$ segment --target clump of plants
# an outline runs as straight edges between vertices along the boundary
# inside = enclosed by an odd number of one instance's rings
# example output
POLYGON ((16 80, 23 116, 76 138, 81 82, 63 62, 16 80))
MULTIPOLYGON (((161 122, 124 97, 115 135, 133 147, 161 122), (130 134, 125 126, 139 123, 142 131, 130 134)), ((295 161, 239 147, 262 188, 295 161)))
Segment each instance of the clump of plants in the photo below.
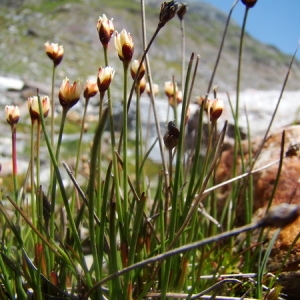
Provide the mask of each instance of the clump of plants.
MULTIPOLYGON (((187 10, 187 5, 171 1, 161 5, 157 27, 148 45, 144 40, 144 54, 134 60, 134 37, 124 29, 116 32, 112 21, 105 16, 99 17, 96 27, 103 50, 105 66, 100 67, 95 81, 87 81, 84 85, 79 81, 72 82, 67 78, 62 81, 58 96, 53 93, 56 70, 63 61, 64 49, 62 45, 46 42, 45 52, 53 63, 52 76, 52 92, 50 96, 38 93, 28 99, 28 107, 31 124, 28 176, 20 183, 17 170, 17 132, 20 113, 18 106, 5 106, 6 118, 11 128, 12 138, 12 171, 13 188, 1 196, 1 200, 0 289, 0 299, 165 299, 169 298, 196 299, 206 296, 225 296, 230 299, 279 295, 279 289, 264 274, 269 252, 262 248, 263 228, 271 226, 282 227, 298 218, 299 209, 298 205, 284 205, 270 210, 262 220, 252 223, 251 174, 255 172, 253 160, 243 163, 242 176, 235 167, 230 181, 233 185, 231 194, 220 212, 217 207, 218 198, 216 192, 224 183, 216 185, 214 176, 221 153, 227 124, 219 124, 219 118, 224 109, 229 109, 217 95, 217 88, 213 87, 213 97, 209 96, 227 32, 226 25, 219 53, 206 94, 199 100, 199 117, 191 148, 187 148, 185 144, 187 122, 190 116, 189 105, 193 96, 199 57, 192 53, 186 67, 184 60, 184 17, 187 10), (157 85, 153 83, 147 54, 160 31, 166 26, 172 26, 172 19, 177 15, 180 19, 182 36, 182 74, 176 74, 164 87, 173 118, 166 112, 166 127, 161 129, 156 107, 157 85), (83 94, 84 106, 75 162, 71 165, 61 159, 65 126, 69 112, 83 94), (82 149, 87 111, 90 98, 99 96, 98 119, 87 160, 88 168, 82 177, 82 149), (140 109, 141 94, 146 90, 150 100, 150 111, 155 119, 157 139, 150 145, 142 131, 142 123, 140 109), (123 74, 122 109, 122 132, 115 131, 114 106, 111 87, 116 72, 123 74), (246 223, 244 227, 234 228, 235 211, 241 191, 247 199, 246 223), (149 176, 149 155, 157 143, 160 150, 160 169, 155 178, 149 176), (45 187, 41 182, 41 145, 46 145, 49 165, 49 184, 45 187), (128 137, 128 111, 133 100, 136 104, 135 131, 133 142, 128 137), (108 44, 114 42, 120 64, 117 70, 109 66, 109 59, 108 44), (59 131, 56 135, 54 110, 58 99, 61 107, 59 131), (262 229, 260 239, 255 246, 251 246, 251 232, 255 229, 262 229), (235 236, 246 231, 246 238, 235 245, 235 236), (203 139, 203 126, 208 122, 208 139, 203 139), (109 128, 109 148, 103 135, 105 128, 109 128), (177 87, 176 77, 181 77, 182 92, 177 87)), ((234 151, 235 159, 241 152, 241 140, 238 129, 238 97, 236 107, 231 109, 235 120, 235 136, 234 151)), ((240 40, 240 58, 242 54, 244 32, 248 12, 256 1, 243 1, 245 8, 245 17, 240 40)), ((239 95, 239 83, 241 71, 240 59, 237 78, 237 95, 239 95)), ((228 17, 230 19, 235 3, 228 17)))

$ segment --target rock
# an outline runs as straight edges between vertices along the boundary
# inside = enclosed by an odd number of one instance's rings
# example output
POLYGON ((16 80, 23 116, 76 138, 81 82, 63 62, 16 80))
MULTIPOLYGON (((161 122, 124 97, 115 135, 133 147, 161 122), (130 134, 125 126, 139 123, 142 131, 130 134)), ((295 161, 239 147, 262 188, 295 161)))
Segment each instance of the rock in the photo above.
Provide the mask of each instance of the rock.
MULTIPOLYGON (((281 203, 287 203, 300 204, 300 156, 299 154, 300 128, 299 124, 281 129, 272 132, 264 143, 261 153, 256 161, 254 169, 261 168, 266 165, 276 161, 278 162, 254 174, 253 175, 253 220, 260 220, 265 214, 270 201, 272 205, 277 205, 281 203), (278 173, 282 135, 283 129, 285 132, 284 153, 287 153, 283 160, 277 187, 274 193, 275 184, 278 173)), ((297 299, 292 296, 300 294, 300 285, 291 285, 287 277, 294 280, 300 276, 299 270, 300 258, 300 241, 295 240, 299 236, 300 221, 300 217, 296 221, 282 229, 273 247, 267 267, 269 271, 275 273, 282 268, 281 276, 279 282, 283 287, 283 292, 287 294, 292 299, 297 299), (288 250, 293 243, 294 244, 287 259, 288 250)), ((231 178, 232 174, 233 160, 233 147, 223 152, 217 172, 217 182, 219 183, 231 178)), ((245 218, 245 210, 244 195, 239 200, 236 213, 236 225, 243 225, 245 218)), ((231 186, 228 185, 221 188, 218 206, 220 212, 223 208, 225 199, 229 195, 231 186)), ((252 157, 256 154, 262 141, 261 139, 254 139, 252 143, 252 157)), ((266 240, 266 247, 277 229, 272 229, 267 233, 266 240)), ((245 162, 249 157, 249 153, 247 153, 247 147, 244 143, 245 157, 245 162)), ((258 233, 253 233, 253 243, 257 243, 258 233)), ((238 169, 241 165, 241 158, 238 156, 238 169)))
POLYGON ((24 86, 24 82, 23 81, 19 79, 6 77, 0 76, 0 90, 7 90, 16 91, 20 91, 22 90, 24 86))

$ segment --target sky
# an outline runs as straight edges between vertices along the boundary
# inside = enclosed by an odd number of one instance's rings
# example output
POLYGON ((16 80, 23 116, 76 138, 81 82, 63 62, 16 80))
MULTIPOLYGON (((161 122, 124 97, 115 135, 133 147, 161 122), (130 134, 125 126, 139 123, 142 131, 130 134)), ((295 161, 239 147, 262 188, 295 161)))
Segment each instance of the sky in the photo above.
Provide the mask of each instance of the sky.
MULTIPOLYGON (((258 0, 255 6, 249 10, 246 26, 247 33, 263 43, 269 44, 274 46, 286 54, 293 54, 295 51, 299 42, 300 36, 300 0, 258 0)), ((235 0, 197 0, 200 2, 206 2, 218 8, 227 14, 228 14, 235 0)), ((237 24, 242 25, 245 7, 240 0, 233 12, 232 17, 237 24)), ((297 58, 300 59, 300 48, 297 53, 297 58)))

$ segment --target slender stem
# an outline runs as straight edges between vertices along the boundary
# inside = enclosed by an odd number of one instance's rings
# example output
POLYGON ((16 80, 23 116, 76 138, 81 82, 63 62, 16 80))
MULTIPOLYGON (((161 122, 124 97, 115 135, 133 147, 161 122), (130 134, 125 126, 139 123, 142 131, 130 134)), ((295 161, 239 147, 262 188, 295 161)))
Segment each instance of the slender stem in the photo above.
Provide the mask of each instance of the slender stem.
MULTIPOLYGON (((55 171, 52 178, 51 191, 51 196, 50 217, 50 235, 51 239, 54 239, 55 225, 55 214, 56 194, 56 186, 57 176, 55 171)), ((60 149, 63 133, 64 126, 68 109, 63 108, 60 128, 57 145, 56 153, 55 157, 56 161, 57 162, 59 158, 60 149)), ((54 266, 54 256, 50 255, 51 264, 49 265, 54 266)), ((44 134, 45 136, 45 131, 44 134)))
POLYGON ((222 37, 221 45, 220 46, 217 57, 214 67, 213 72, 210 79, 207 90, 207 96, 210 92, 210 90, 212 86, 217 69, 221 56, 221 55, 225 41, 225 39, 229 25, 231 17, 233 10, 239 1, 240 0, 236 0, 232 6, 229 13, 227 18, 226 23, 222 37))
POLYGON ((124 229, 125 237, 128 243, 129 237, 129 226, 128 203, 128 186, 127 182, 128 170, 128 158, 127 160, 128 154, 128 125, 127 102, 127 91, 128 71, 129 63, 127 62, 123 62, 124 77, 123 86, 123 201, 124 223, 124 229))
POLYGON ((136 185, 136 190, 138 195, 140 195, 141 191, 141 184, 143 180, 140 176, 142 174, 142 170, 140 170, 140 162, 142 154, 141 139, 140 140, 141 134, 141 128, 140 107, 140 95, 139 82, 137 83, 136 92, 136 123, 135 128, 136 132, 135 141, 135 157, 136 163, 135 161, 136 185))
POLYGON ((16 141, 16 124, 12 124, 11 126, 12 138, 12 165, 13 173, 14 191, 15 200, 18 204, 18 192, 17 173, 17 160, 16 141))
MULTIPOLYGON (((53 65, 52 76, 51 93, 51 141, 52 149, 54 146, 54 132, 55 134, 54 125, 55 107, 54 96, 55 77, 55 75, 56 67, 54 63, 53 65)), ((53 173, 53 168, 51 170, 53 173)), ((51 176, 50 178, 52 178, 51 176)))
MULTIPOLYGON (((114 126, 113 115, 113 108, 112 99, 110 93, 110 87, 107 91, 108 97, 108 103, 109 125, 110 129, 111 149, 113 168, 113 184, 112 191, 110 195, 111 204, 110 207, 110 222, 109 226, 110 238, 110 242, 111 250, 109 254, 110 258, 109 263, 109 268, 110 272, 118 272, 118 260, 116 240, 117 238, 115 228, 115 216, 117 209, 118 219, 122 224, 123 220, 123 214, 121 206, 120 186, 119 173, 117 158, 115 154, 115 147, 116 147, 114 126)), ((111 293, 112 299, 118 299, 112 296, 118 295, 118 293, 122 293, 121 284, 119 278, 116 278, 113 283, 114 288, 111 289, 111 293)))
POLYGON ((85 125, 85 121, 87 109, 89 101, 90 98, 85 98, 85 102, 84 109, 81 126, 80 134, 78 144, 76 159, 76 161, 74 173, 75 178, 76 178, 78 174, 78 170, 80 158, 81 151, 82 145, 82 141, 85 125))
MULTIPOLYGON (((30 167, 31 171, 30 174, 30 178, 31 184, 30 182, 31 190, 30 189, 31 196, 32 216, 32 221, 34 226, 36 227, 37 225, 36 206, 35 188, 34 177, 34 160, 35 156, 34 145, 34 128, 35 122, 36 121, 32 120, 31 125, 31 158, 30 167)), ((35 235, 34 238, 34 243, 38 242, 37 241, 37 239, 35 235)))
MULTIPOLYGON (((175 170, 174 177, 174 181, 171 198, 172 212, 170 216, 169 235, 169 240, 172 244, 175 234, 176 230, 178 226, 178 221, 179 217, 177 211, 180 197, 179 194, 179 190, 182 186, 182 180, 183 176, 182 175, 183 167, 182 161, 183 153, 184 147, 183 149, 183 144, 185 128, 185 123, 187 99, 189 82, 190 78, 191 70, 194 59, 194 53, 192 53, 189 64, 185 83, 184 94, 182 105, 181 119, 180 126, 180 135, 177 147, 177 153, 175 170)), ((162 299, 164 299, 167 291, 171 268, 172 263, 172 259, 166 260, 165 278, 165 282, 162 288, 162 299)))
MULTIPOLYGON (((92 286, 92 282, 91 275, 88 270, 84 256, 82 250, 82 248, 78 232, 76 228, 75 222, 70 208, 67 195, 59 169, 58 165, 57 160, 52 149, 49 137, 46 130, 43 114, 41 114, 41 122, 44 135, 47 146, 49 153, 54 169, 60 189, 66 212, 69 222, 71 231, 73 235, 75 244, 79 258, 79 262, 83 270, 86 277, 86 281, 88 286, 92 286)), ((38 96, 39 108, 40 112, 42 112, 42 106, 39 94, 38 96)))
POLYGON ((180 181, 183 178, 179 175, 182 171, 182 166, 183 144, 183 140, 185 129, 185 122, 187 98, 187 94, 191 70, 192 65, 194 57, 194 54, 192 54, 189 64, 187 74, 185 85, 185 89, 182 105, 181 119, 180 126, 180 136, 179 141, 177 147, 177 152, 175 172, 173 189, 172 198, 172 206, 173 212, 170 219, 170 241, 172 241, 174 237, 177 217, 178 217, 176 211, 178 202, 178 198, 179 190, 181 186, 180 181))
MULTIPOLYGON (((54 92, 55 82, 55 76, 56 68, 55 64, 53 64, 52 73, 51 92, 51 135, 50 133, 51 139, 51 144, 52 148, 54 148, 54 144, 55 128, 54 124, 55 110, 54 92)), ((53 182, 53 178, 54 172, 52 164, 50 167, 50 182, 49 191, 51 191, 51 183, 53 182)))
POLYGON ((181 70, 181 89, 185 88, 184 87, 184 83, 185 65, 185 32, 184 19, 182 19, 180 20, 181 28, 181 32, 182 42, 181 47, 182 45, 181 52, 181 65, 182 63, 181 70))
POLYGON ((234 156, 233 177, 236 175, 236 159, 238 155, 240 141, 241 140, 237 138, 239 134, 239 130, 238 126, 239 122, 239 106, 240 90, 241 74, 242 60, 243 46, 246 23, 249 9, 246 5, 243 21, 241 33, 239 49, 238 58, 237 83, 236 81, 236 98, 235 117, 234 115, 235 120, 234 137, 235 135, 234 144, 234 156))
POLYGON ((39 119, 37 122, 37 132, 36 151, 36 190, 37 210, 37 227, 41 232, 43 231, 42 227, 43 213, 43 206, 42 191, 40 185, 40 147, 41 127, 41 123, 39 119))
MULTIPOLYGON (((90 170, 90 175, 88 187, 88 198, 89 206, 88 204, 89 214, 89 224, 90 240, 94 263, 96 278, 100 279, 100 266, 98 258, 98 252, 96 243, 96 239, 94 222, 95 196, 94 187, 96 180, 97 167, 91 165, 90 170)), ((95 162, 98 158, 100 141, 104 126, 106 122, 107 114, 107 109, 99 121, 94 137, 91 152, 91 162, 95 162)))
MULTIPOLYGON (((90 98, 85 98, 85 102, 83 115, 82 120, 80 133, 77 150, 76 160, 75 164, 74 177, 77 178, 79 165, 81 152, 82 146, 82 140, 84 131, 87 108, 89 101, 90 98)), ((72 197, 71 207, 71 211, 74 211, 76 196, 75 188, 72 197)))

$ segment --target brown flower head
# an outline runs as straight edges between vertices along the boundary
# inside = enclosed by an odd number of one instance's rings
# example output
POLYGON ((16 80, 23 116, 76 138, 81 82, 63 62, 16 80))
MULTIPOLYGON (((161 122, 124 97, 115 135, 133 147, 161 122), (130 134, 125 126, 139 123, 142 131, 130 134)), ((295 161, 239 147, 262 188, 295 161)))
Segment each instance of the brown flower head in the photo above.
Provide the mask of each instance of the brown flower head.
POLYGON ((144 93, 146 86, 146 80, 144 76, 139 82, 138 85, 139 83, 139 89, 140 95, 144 93))
POLYGON ((113 19, 109 20, 104 13, 103 16, 98 18, 97 25, 97 29, 100 41, 103 45, 107 45, 109 42, 114 31, 113 19))
POLYGON ((17 124, 19 120, 20 114, 20 112, 18 106, 8 105, 6 105, 5 110, 6 118, 7 122, 11 125, 17 124))
POLYGON ((115 40, 115 47, 118 53, 118 55, 121 61, 129 63, 131 61, 134 51, 134 44, 131 36, 124 28, 119 35, 118 31, 117 33, 116 31, 114 42, 115 40))
POLYGON ((59 65, 63 58, 64 53, 64 49, 62 45, 59 45, 55 43, 51 43, 47 42, 43 45, 45 46, 45 51, 47 55, 53 62, 55 67, 59 65))
POLYGON ((184 17, 187 11, 187 9, 188 7, 186 3, 181 3, 179 7, 177 12, 177 16, 178 16, 180 20, 183 20, 184 17))
POLYGON ((76 81, 72 84, 70 84, 69 78, 65 78, 62 83, 59 92, 59 100, 62 107, 65 108, 69 109, 72 107, 79 101, 81 92, 82 92, 82 85, 80 81, 76 81))
POLYGON ((100 67, 98 72, 97 81, 98 88, 100 92, 104 92, 107 90, 110 85, 115 73, 115 70, 111 67, 108 66, 104 68, 102 67, 100 67))
MULTIPOLYGON (((133 62, 131 64, 131 74, 133 81, 137 75, 138 67, 139 69, 140 61, 138 60, 133 60, 133 62)), ((137 81, 139 81, 144 77, 145 73, 145 67, 144 63, 143 63, 140 69, 138 76, 137 81)))
POLYGON ((85 99, 88 99, 95 96, 98 92, 98 89, 97 82, 94 82, 90 80, 87 80, 85 86, 84 85, 84 90, 83 94, 85 99))
POLYGON ((256 4, 257 0, 242 0, 242 2, 247 8, 251 8, 256 4))
POLYGON ((170 106, 174 107, 178 104, 182 102, 183 96, 182 91, 178 91, 178 88, 176 82, 174 86, 173 82, 169 81, 167 82, 165 82, 164 86, 165 94, 167 95, 169 103, 170 106))
POLYGON ((169 99, 169 97, 174 97, 174 94, 176 94, 178 90, 177 84, 175 82, 175 86, 172 81, 168 81, 164 83, 164 89, 165 93, 169 99))
MULTIPOLYGON (((40 118, 40 113, 38 100, 38 96, 32 96, 34 97, 29 97, 27 101, 29 111, 32 121, 39 120, 40 118)), ((49 112, 50 108, 50 101, 48 96, 40 96, 40 98, 42 109, 43 117, 46 118, 49 112)))
POLYGON ((162 27, 175 16, 178 9, 178 2, 176 1, 172 1, 168 2, 164 2, 161 6, 159 18, 160 21, 158 25, 160 28, 162 27))
POLYGON ((179 139, 180 135, 180 131, 178 129, 175 125, 175 121, 170 121, 168 124, 168 129, 163 138, 164 142, 165 145, 167 149, 172 149, 177 146, 179 139))
POLYGON ((224 105, 223 101, 217 98, 213 100, 212 101, 210 107, 210 121, 213 122, 217 121, 218 119, 221 115, 224 109, 224 105))

